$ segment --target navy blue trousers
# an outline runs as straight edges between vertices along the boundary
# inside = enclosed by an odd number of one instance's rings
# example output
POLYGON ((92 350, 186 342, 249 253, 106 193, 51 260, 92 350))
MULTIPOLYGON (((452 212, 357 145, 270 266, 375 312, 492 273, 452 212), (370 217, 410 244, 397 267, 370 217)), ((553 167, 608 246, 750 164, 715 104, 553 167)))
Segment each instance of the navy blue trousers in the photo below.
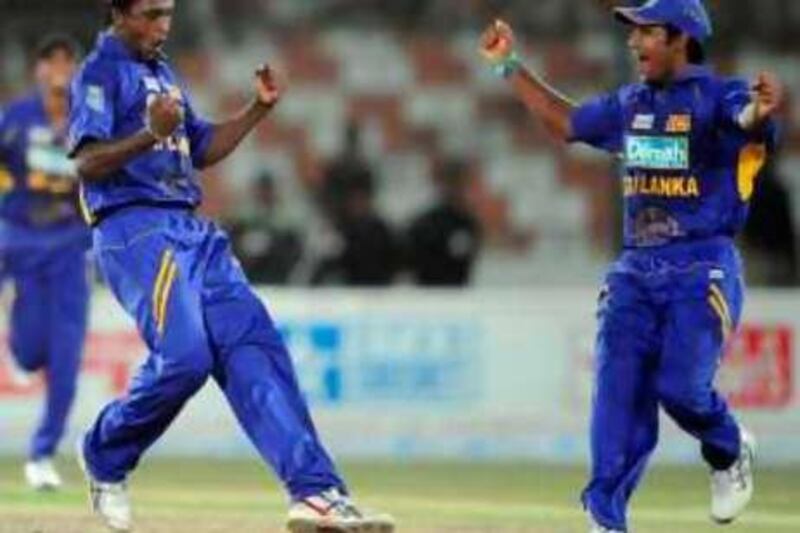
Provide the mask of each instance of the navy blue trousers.
POLYGON ((109 482, 121 481, 135 468, 143 453, 161 436, 186 403, 212 376, 224 393, 238 421, 264 460, 270 464, 293 499, 300 499, 328 488, 346 489, 330 457, 321 444, 298 385, 293 365, 284 343, 264 305, 250 287, 236 259, 232 256, 228 238, 215 224, 183 210, 131 206, 104 220, 94 232, 95 249, 99 264, 117 300, 134 319, 150 354, 133 380, 127 394, 104 408, 84 439, 87 463, 96 479, 109 482))
POLYGON ((727 468, 738 457, 740 445, 739 429, 726 404, 713 386, 725 342, 739 321, 743 299, 739 257, 731 241, 725 237, 702 242, 672 245, 655 249, 626 251, 610 270, 600 299, 599 330, 596 343, 595 386, 591 426, 592 467, 590 480, 583 494, 583 503, 602 526, 627 531, 627 508, 629 500, 644 472, 649 458, 659 439, 659 406, 685 431, 699 440, 703 457, 715 469, 727 468))
POLYGON ((90 290, 87 267, 88 231, 82 223, 46 230, 36 230, 3 223, 0 232, 0 244, 3 274, 14 282, 15 293, 10 316, 10 349, 18 365, 28 372, 44 371, 46 386, 46 396, 42 415, 29 445, 28 456, 34 460, 53 456, 57 452, 75 397, 87 325, 90 290))

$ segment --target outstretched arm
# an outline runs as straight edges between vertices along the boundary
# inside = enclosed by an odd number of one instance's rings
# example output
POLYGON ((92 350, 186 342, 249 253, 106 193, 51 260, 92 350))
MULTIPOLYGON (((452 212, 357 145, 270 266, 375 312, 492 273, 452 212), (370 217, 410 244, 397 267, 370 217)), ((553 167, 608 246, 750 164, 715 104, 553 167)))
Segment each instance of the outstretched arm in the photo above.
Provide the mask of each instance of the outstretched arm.
POLYGON ((480 53, 497 73, 507 79, 515 93, 533 115, 542 120, 545 126, 555 139, 566 142, 572 138, 571 116, 576 107, 575 103, 553 88, 537 75, 528 70, 521 62, 514 49, 514 35, 509 25, 500 20, 496 20, 485 31, 480 42, 480 53))
POLYGON ((277 103, 281 95, 282 90, 276 77, 270 68, 265 65, 256 71, 256 98, 243 110, 232 118, 224 122, 214 125, 212 139, 207 150, 202 158, 201 167, 212 166, 225 158, 232 153, 250 131, 265 117, 277 103))

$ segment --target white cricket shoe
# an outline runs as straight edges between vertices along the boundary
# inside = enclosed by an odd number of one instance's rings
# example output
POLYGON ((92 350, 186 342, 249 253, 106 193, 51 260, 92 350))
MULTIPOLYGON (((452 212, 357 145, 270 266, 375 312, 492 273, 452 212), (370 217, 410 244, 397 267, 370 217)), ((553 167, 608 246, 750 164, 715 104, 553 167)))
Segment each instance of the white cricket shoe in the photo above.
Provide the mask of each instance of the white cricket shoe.
POLYGON ((622 530, 610 529, 600 525, 592 518, 594 517, 589 516, 590 526, 590 533, 625 533, 622 530))
POLYGON ((395 525, 394 519, 390 515, 372 513, 360 510, 355 505, 349 498, 336 489, 330 489, 321 493, 293 503, 288 511, 287 529, 293 533, 316 533, 322 531, 333 533, 362 533, 371 532, 390 533, 394 531, 395 525))
POLYGON ((26 462, 24 469, 24 475, 29 486, 34 490, 43 492, 48 491, 55 491, 61 488, 63 483, 61 477, 58 473, 51 458, 43 458, 26 462))
POLYGON ((108 528, 112 531, 121 533, 132 531, 132 512, 126 482, 113 483, 101 482, 93 478, 87 466, 83 448, 83 438, 77 442, 77 460, 88 484, 90 501, 93 512, 101 517, 108 528))
POLYGON ((755 457, 755 450, 756 446, 754 437, 747 430, 741 429, 741 450, 739 458, 728 470, 712 471, 711 476, 711 489, 712 495, 711 516, 714 521, 720 524, 727 524, 733 521, 742 513, 752 497, 754 488, 753 477, 753 464, 755 457))

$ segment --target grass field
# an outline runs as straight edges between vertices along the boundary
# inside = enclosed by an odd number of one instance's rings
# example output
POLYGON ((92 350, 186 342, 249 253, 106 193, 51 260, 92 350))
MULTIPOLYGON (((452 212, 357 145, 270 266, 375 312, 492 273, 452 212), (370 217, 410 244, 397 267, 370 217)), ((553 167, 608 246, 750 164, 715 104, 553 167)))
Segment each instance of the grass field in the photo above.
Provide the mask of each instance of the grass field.
MULTIPOLYGON (((392 512, 399 521, 398 531, 419 533, 448 532, 499 532, 586 533, 585 520, 575 500, 583 481, 583 469, 544 466, 533 464, 495 464, 413 463, 409 464, 351 463, 343 467, 360 502, 392 512)), ((241 461, 153 460, 144 463, 132 480, 137 533, 281 532, 285 507, 283 495, 258 463, 241 461)), ((736 532, 775 533, 800 531, 800 467, 758 471, 756 501, 741 522, 725 528, 712 525, 707 518, 707 480, 702 468, 656 468, 648 477, 633 507, 631 526, 636 533, 675 533, 736 532)), ((62 462, 68 488, 57 494, 33 494, 22 485, 19 463, 5 458, 0 461, 0 533, 100 533, 104 531, 88 513, 82 482, 74 464, 67 459, 62 462)))

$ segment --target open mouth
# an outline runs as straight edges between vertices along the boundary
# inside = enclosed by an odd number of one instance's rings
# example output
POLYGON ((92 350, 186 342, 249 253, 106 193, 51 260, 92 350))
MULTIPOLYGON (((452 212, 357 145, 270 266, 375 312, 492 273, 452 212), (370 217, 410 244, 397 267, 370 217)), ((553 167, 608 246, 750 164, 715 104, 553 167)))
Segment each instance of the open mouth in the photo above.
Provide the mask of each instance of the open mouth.
POLYGON ((648 55, 641 53, 636 53, 634 56, 637 66, 640 71, 644 71, 648 69, 650 65, 650 59, 648 55))

